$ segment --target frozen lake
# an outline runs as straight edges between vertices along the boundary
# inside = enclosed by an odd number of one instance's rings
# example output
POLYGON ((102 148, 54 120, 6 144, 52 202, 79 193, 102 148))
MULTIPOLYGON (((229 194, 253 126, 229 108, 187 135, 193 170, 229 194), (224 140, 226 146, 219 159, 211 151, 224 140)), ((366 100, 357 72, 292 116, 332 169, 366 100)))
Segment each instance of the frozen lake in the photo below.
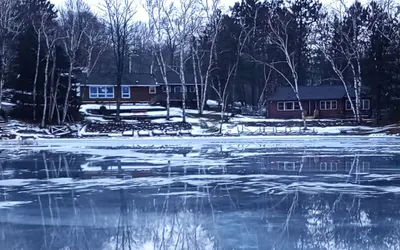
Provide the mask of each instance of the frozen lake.
POLYGON ((39 250, 198 249, 389 249, 400 249, 400 140, 392 137, 305 137, 201 139, 176 139, 169 141, 165 139, 121 140, 114 139, 86 141, 82 140, 62 140, 40 141, 36 146, 0 146, 0 249, 39 250))

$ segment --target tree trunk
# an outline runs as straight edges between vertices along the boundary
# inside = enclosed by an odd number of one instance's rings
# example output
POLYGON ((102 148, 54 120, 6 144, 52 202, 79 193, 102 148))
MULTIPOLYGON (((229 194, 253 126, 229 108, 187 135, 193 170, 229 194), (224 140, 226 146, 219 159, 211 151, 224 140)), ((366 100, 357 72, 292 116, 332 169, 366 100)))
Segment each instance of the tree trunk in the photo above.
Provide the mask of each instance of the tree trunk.
POLYGON ((70 93, 72 86, 72 74, 74 62, 74 58, 71 58, 70 61, 68 76, 68 83, 67 90, 65 94, 65 97, 63 111, 62 116, 61 123, 64 124, 67 116, 69 105, 69 99, 70 93))
POLYGON ((52 65, 50 85, 50 99, 49 108, 48 121, 50 124, 53 120, 52 110, 53 104, 53 98, 54 92, 55 78, 56 60, 56 55, 55 50, 53 50, 52 57, 53 61, 52 65))
POLYGON ((198 111, 200 111, 200 99, 198 87, 197 71, 196 64, 196 59, 194 50, 196 50, 193 47, 192 56, 192 60, 194 76, 195 89, 196 95, 196 102, 198 111))
POLYGON ((5 81, 5 74, 6 70, 5 65, 5 59, 6 49, 5 42, 3 39, 2 44, 2 45, 0 57, 0 110, 2 109, 2 105, 3 89, 5 81))
POLYGON ((120 115, 121 99, 121 95, 122 77, 123 71, 121 72, 120 70, 117 75, 117 91, 115 91, 115 93, 117 96, 117 103, 116 116, 116 120, 119 121, 121 120, 120 115))
POLYGON ((33 85, 33 90, 32 94, 33 100, 33 121, 36 121, 36 94, 38 77, 39 71, 40 61, 41 43, 41 32, 39 29, 38 34, 38 42, 37 49, 36 62, 35 75, 33 85))
MULTIPOLYGON (((53 95, 51 96, 52 100, 52 104, 50 110, 50 115, 51 119, 53 119, 55 110, 58 105, 57 101, 58 91, 60 76, 58 73, 53 95)), ((59 117, 58 116, 57 124, 60 125, 61 123, 61 121, 59 117)))
POLYGON ((180 53, 180 77, 182 85, 182 122, 186 123, 186 86, 184 68, 183 53, 183 49, 181 49, 179 55, 180 53))
POLYGON ((360 96, 360 92, 361 80, 353 63, 350 63, 352 69, 353 75, 353 79, 355 98, 355 121, 359 124, 361 123, 360 104, 361 106, 360 96))
POLYGON ((213 61, 213 56, 216 44, 216 41, 218 33, 218 27, 217 30, 215 32, 213 39, 211 43, 210 53, 207 70, 205 75, 203 92, 202 93, 201 109, 201 113, 203 112, 206 102, 206 97, 209 79, 210 74, 212 69, 213 61))
POLYGON ((305 111, 304 111, 300 97, 298 91, 298 89, 293 89, 295 93, 297 101, 298 101, 301 113, 301 118, 303 121, 303 129, 306 130, 307 130, 307 124, 305 115, 305 111))
POLYGON ((2 105, 3 89, 5 81, 5 74, 3 73, 1 73, 0 78, 0 110, 2 109, 2 105))
POLYGON ((49 67, 50 55, 49 53, 46 57, 45 73, 44 88, 44 92, 43 96, 44 100, 43 108, 43 112, 41 124, 41 127, 44 127, 46 123, 45 123, 47 107, 47 101, 48 103, 47 96, 47 90, 49 74, 49 67))
POLYGON ((205 92, 204 87, 205 86, 204 79, 202 72, 201 61, 198 54, 198 47, 196 46, 195 54, 197 62, 197 68, 199 73, 200 79, 200 88, 199 99, 199 103, 198 114, 201 116, 203 113, 203 109, 204 107, 202 103, 203 103, 204 96, 206 96, 202 94, 205 92))
POLYGON ((162 76, 165 85, 166 91, 166 107, 167 111, 166 120, 170 120, 170 88, 168 82, 166 70, 167 70, 166 66, 161 50, 157 53, 159 53, 159 55, 156 54, 157 63, 158 63, 162 76))

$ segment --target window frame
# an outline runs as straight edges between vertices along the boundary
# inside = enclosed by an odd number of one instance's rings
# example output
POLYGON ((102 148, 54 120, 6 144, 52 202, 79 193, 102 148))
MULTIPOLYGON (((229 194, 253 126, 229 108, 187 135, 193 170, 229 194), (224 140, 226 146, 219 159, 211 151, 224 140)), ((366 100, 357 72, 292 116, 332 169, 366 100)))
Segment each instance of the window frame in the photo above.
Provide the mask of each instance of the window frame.
POLYGON ((183 90, 182 86, 174 86, 174 93, 182 93, 183 91, 183 90), (179 89, 179 91, 176 90, 179 89))
MULTIPOLYGON (((371 100, 369 99, 361 99, 361 104, 360 102, 361 110, 367 111, 371 109, 371 100), (368 108, 365 108, 365 103, 368 103, 368 108)), ((349 111, 353 109, 351 109, 350 101, 348 100, 346 100, 345 107, 345 109, 349 111)))
POLYGON ((361 102, 361 110, 370 110, 371 106, 371 103, 369 99, 362 99, 361 102), (368 108, 365 108, 365 103, 367 103, 368 108))
POLYGON ((298 102, 299 101, 280 101, 278 102, 277 103, 277 111, 300 111, 300 106, 298 102), (292 109, 288 109, 286 105, 290 103, 292 105, 292 109), (279 104, 283 105, 283 109, 280 109, 279 105, 281 105, 279 104))
POLYGON ((196 91, 195 90, 195 86, 188 86, 187 89, 188 87, 188 91, 187 92, 191 93, 195 93, 196 91))
POLYGON ((162 86, 162 92, 164 93, 168 92, 166 91, 167 89, 167 87, 169 91, 167 91, 171 93, 171 87, 170 86, 166 87, 168 86, 162 86))
POLYGON ((352 110, 351 105, 349 100, 346 100, 345 103, 345 110, 349 111, 352 110))
POLYGON ((89 86, 89 99, 114 99, 115 97, 115 87, 110 85, 106 85, 104 86, 89 86), (95 88, 97 90, 94 92, 91 90, 95 88), (101 92, 100 89, 104 89, 104 92, 101 92), (111 92, 108 90, 112 90, 111 92))
POLYGON ((149 86, 149 94, 156 94, 157 92, 156 86, 149 86))
POLYGON ((130 99, 131 97, 131 90, 130 86, 124 85, 126 86, 122 85, 121 88, 121 98, 124 99, 130 99), (126 94, 128 95, 124 95, 124 94, 124 90, 123 92, 124 88, 128 88, 129 91, 127 92, 129 93, 125 93, 126 94))
POLYGON ((319 109, 322 110, 326 111, 331 110, 336 110, 338 109, 338 105, 337 100, 320 100, 319 103, 319 109), (335 108, 332 107, 335 106, 335 108), (324 105, 324 109, 323 107, 324 105), (329 105, 329 109, 328 107, 329 105), (334 104, 336 105, 333 105, 334 104))

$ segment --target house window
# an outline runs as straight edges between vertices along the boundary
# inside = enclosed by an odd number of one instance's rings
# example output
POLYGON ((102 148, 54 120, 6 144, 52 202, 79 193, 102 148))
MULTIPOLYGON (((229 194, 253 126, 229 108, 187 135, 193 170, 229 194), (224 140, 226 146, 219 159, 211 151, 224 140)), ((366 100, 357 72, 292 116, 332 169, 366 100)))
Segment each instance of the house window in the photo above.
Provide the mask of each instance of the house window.
POLYGON ((299 169, 300 165, 298 162, 278 162, 278 168, 279 170, 290 171, 297 171, 299 169))
POLYGON ((321 162, 320 165, 320 171, 324 171, 335 172, 337 171, 337 166, 338 166, 336 162, 321 162))
POLYGON ((181 86, 178 86, 174 87, 174 92, 177 93, 181 93, 182 91, 182 87, 181 86))
POLYGON ((131 98, 131 94, 130 87, 128 86, 122 86, 121 89, 121 96, 123 99, 127 99, 131 98))
MULTIPOLYGON (((370 100, 368 99, 365 99, 361 100, 360 107, 361 105, 361 110, 370 110, 370 100)), ((347 99, 346 102, 345 106, 346 110, 352 110, 351 107, 351 105, 349 101, 347 99)), ((353 102, 354 108, 356 108, 355 105, 354 100, 353 102)))
POLYGON ((328 101, 320 101, 320 110, 336 110, 337 108, 337 101, 335 100, 330 100, 328 101))
MULTIPOLYGON (((166 92, 167 87, 166 86, 162 86, 162 91, 165 92, 166 92)), ((171 92, 171 88, 169 85, 168 88, 169 92, 171 92)))
POLYGON ((284 111, 284 103, 282 102, 278 102, 278 108, 277 106, 278 111, 284 111))
POLYGON ((155 86, 151 86, 150 88, 149 86, 149 93, 152 94, 156 94, 156 87, 155 86))
POLYGON ((364 110, 370 110, 370 101, 369 99, 365 99, 361 101, 361 109, 364 110))
POLYGON ((346 100, 345 107, 346 110, 352 110, 350 101, 348 100, 346 100))
POLYGON ((277 105, 277 110, 280 111, 287 111, 300 110, 300 106, 298 102, 296 101, 290 101, 286 102, 278 102, 277 105))
POLYGON ((194 86, 190 86, 189 88, 188 86, 188 92, 193 93, 195 92, 195 87, 194 86))
POLYGON ((110 86, 98 87, 91 86, 90 88, 89 86, 89 98, 94 98, 92 99, 99 98, 114 98, 114 87, 110 86))

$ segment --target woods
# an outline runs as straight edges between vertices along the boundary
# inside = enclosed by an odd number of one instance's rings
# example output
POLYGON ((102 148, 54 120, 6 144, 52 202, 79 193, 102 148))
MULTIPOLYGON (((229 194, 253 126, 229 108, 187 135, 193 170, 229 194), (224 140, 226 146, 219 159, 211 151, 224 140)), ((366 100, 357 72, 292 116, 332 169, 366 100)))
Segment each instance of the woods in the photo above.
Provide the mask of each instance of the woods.
MULTIPOLYGON (((361 124, 362 94, 369 94, 374 104, 374 116, 378 121, 385 115, 387 119, 397 119, 400 115, 398 107, 400 72, 400 30, 398 6, 394 1, 372 1, 366 4, 355 1, 348 3, 340 2, 336 7, 325 5, 317 0, 290 1, 286 0, 240 0, 233 6, 225 6, 222 0, 183 0, 171 2, 160 0, 132 1, 104 0, 96 12, 83 0, 68 0, 58 9, 48 0, 0 1, 0 99, 18 104, 12 115, 44 125, 51 124, 63 124, 79 118, 78 111, 83 93, 79 93, 79 86, 94 72, 106 73, 115 78, 114 84, 120 90, 124 83, 124 74, 129 73, 160 75, 159 83, 163 85, 166 97, 167 120, 169 116, 171 90, 168 74, 178 75, 181 86, 181 105, 183 122, 186 116, 188 81, 194 81, 198 114, 202 116, 208 100, 216 100, 219 104, 222 122, 227 111, 239 106, 250 106, 265 110, 269 103, 268 96, 279 87, 290 87, 298 99, 293 108, 300 111, 306 129, 306 116, 313 115, 303 108, 299 86, 342 85, 347 94, 347 99, 355 121, 361 124), (143 12, 147 16, 146 21, 139 17, 143 12)), ((117 118, 122 97, 117 94, 117 118)))

